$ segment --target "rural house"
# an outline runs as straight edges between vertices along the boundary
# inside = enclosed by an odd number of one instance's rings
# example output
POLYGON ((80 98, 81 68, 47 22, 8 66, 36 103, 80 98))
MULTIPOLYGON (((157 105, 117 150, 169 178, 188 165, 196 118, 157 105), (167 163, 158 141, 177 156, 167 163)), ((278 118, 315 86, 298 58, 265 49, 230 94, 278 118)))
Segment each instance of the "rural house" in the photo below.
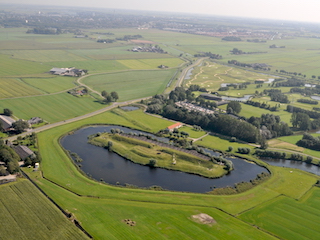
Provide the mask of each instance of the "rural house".
POLYGON ((183 124, 179 122, 177 123, 176 123, 172 125, 167 127, 167 129, 170 131, 174 131, 172 130, 177 129, 183 126, 183 124))
POLYGON ((9 131, 12 126, 13 123, 16 122, 14 119, 8 116, 2 115, 0 115, 0 120, 2 124, 2 127, 4 131, 9 131))

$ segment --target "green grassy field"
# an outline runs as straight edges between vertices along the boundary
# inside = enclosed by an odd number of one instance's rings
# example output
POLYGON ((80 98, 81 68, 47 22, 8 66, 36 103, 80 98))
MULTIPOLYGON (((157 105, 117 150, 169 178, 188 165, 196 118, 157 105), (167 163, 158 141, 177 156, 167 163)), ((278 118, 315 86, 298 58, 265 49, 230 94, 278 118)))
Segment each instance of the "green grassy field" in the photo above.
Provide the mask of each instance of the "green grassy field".
POLYGON ((53 93, 58 92, 76 87, 75 83, 73 82, 77 79, 75 78, 69 77, 53 76, 48 75, 46 78, 22 78, 21 80, 29 85, 34 87, 34 88, 38 89, 47 93, 53 93))
POLYGON ((0 213, 2 217, 0 219, 1 239, 90 239, 67 219, 59 209, 55 206, 36 188, 27 180, 20 180, 17 182, 0 186, 0 213))
POLYGON ((85 114, 85 113, 92 112, 105 106, 98 103, 92 98, 88 97, 76 97, 66 93, 62 93, 60 94, 23 98, 8 99, 0 100, 0 109, 8 108, 12 110, 14 115, 19 118, 27 120, 31 118, 36 116, 40 117, 44 120, 50 122, 55 122, 64 120, 85 114))
POLYGON ((133 71, 113 73, 90 76, 82 80, 82 82, 96 90, 100 92, 104 90, 108 92, 116 91, 119 95, 119 101, 125 101, 154 95, 162 92, 175 72, 174 68, 170 70, 160 70, 138 71, 133 71))
POLYGON ((7 98, 20 97, 34 95, 39 95, 43 94, 43 92, 31 86, 26 84, 22 81, 20 79, 12 78, 0 78, 1 89, 0 90, 0 98, 7 98))
POLYGON ((320 188, 313 188, 310 195, 306 200, 301 202, 285 197, 280 197, 270 202, 265 203, 239 216, 243 220, 275 234, 284 239, 318 239, 320 235, 318 228, 320 221, 319 217, 320 212, 319 208, 320 194, 320 188))
POLYGON ((164 65, 169 67, 169 68, 173 67, 177 67, 179 65, 183 63, 183 62, 181 59, 177 58, 160 58, 158 59, 142 59, 136 60, 138 59, 128 60, 119 60, 117 61, 131 69, 156 69, 159 67, 157 66, 164 65))

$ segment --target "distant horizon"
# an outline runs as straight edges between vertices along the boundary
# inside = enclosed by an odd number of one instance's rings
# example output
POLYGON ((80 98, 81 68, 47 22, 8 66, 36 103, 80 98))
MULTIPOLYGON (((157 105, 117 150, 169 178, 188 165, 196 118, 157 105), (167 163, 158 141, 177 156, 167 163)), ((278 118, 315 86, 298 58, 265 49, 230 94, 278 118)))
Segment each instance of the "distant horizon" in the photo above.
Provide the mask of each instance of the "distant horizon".
POLYGON ((320 23, 320 16, 317 11, 320 7, 320 1, 314 0, 305 0, 302 5, 300 0, 269 0, 268 2, 260 0, 243 0, 240 2, 236 0, 225 0, 222 2, 214 2, 211 0, 198 0, 196 3, 190 0, 177 0, 173 2, 166 0, 137 0, 133 1, 127 0, 119 0, 115 2, 107 2, 100 0, 93 0, 89 2, 84 0, 48 0, 44 2, 41 0, 29 0, 26 4, 25 0, 2 0, 1 4, 12 5, 22 5, 50 7, 71 7, 97 9, 122 10, 129 11, 131 10, 164 13, 189 14, 222 17, 235 17, 266 20, 303 22, 310 23, 320 23))

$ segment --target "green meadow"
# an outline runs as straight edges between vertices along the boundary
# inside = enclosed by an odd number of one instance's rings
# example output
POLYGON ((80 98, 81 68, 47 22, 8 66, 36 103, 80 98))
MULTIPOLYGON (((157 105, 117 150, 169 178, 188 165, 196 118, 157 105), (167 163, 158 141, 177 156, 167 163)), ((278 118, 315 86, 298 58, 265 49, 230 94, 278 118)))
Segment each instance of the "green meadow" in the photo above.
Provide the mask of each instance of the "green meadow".
POLYGON ((0 100, 0 109, 8 108, 12 110, 14 115, 19 118, 27 120, 33 117, 37 116, 50 123, 64 120, 72 118, 83 115, 89 112, 92 112, 105 106, 96 102, 93 98, 89 97, 76 97, 71 95, 67 93, 60 93, 60 94, 41 96, 22 98, 8 99, 0 100))
POLYGON ((95 75, 87 77, 81 81, 95 90, 101 92, 104 90, 108 92, 116 91, 119 95, 119 101, 125 101, 155 95, 163 92, 173 75, 175 71, 174 69, 167 70, 163 69, 164 70, 153 70, 133 71, 129 71, 113 73, 95 75))

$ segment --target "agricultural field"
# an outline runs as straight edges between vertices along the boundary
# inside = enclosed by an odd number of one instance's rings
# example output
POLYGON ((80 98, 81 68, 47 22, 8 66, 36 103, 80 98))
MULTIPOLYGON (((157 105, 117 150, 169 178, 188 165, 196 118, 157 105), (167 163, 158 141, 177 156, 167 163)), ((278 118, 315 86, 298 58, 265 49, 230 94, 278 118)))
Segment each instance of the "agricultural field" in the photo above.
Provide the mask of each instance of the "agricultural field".
POLYGON ((120 63, 131 69, 155 69, 159 67, 157 66, 164 65, 170 68, 175 67, 176 67, 184 62, 180 59, 176 58, 172 58, 166 59, 167 58, 163 58, 159 59, 142 59, 136 60, 138 59, 130 60, 118 60, 120 63))
POLYGON ((60 93, 60 94, 22 98, 8 99, 0 100, 0 109, 8 108, 11 109, 16 117, 27 120, 33 117, 37 116, 50 123, 64 120, 85 114, 89 112, 92 112, 105 106, 99 103, 95 102, 95 99, 88 97, 76 97, 71 95, 67 93, 60 93))
POLYGON ((21 97, 33 95, 39 95, 43 94, 43 92, 29 85, 28 85, 19 79, 15 78, 0 78, 1 89, 0 90, 0 98, 8 98, 21 97))
POLYGON ((284 196, 278 198, 273 201, 265 203, 240 215, 241 219, 252 224, 275 234, 283 239, 318 239, 320 235, 318 228, 320 221, 319 217, 320 212, 319 207, 320 188, 315 188, 308 194, 308 198, 302 201, 298 201, 284 196))
POLYGON ((75 78, 69 77, 56 76, 52 77, 53 76, 46 76, 48 77, 28 78, 21 78, 22 81, 27 84, 46 93, 53 93, 62 91, 76 87, 75 83, 74 85, 75 78))
POLYGON ((0 212, 1 216, 0 220, 1 232, 1 239, 80 239, 90 239, 67 219, 59 209, 52 203, 36 188, 27 180, 20 180, 17 182, 0 186, 0 212))
POLYGON ((125 101, 133 99, 141 98, 158 94, 163 92, 170 80, 173 76, 176 70, 174 68, 169 70, 154 70, 134 71, 130 71, 114 73, 96 75, 85 78, 82 82, 97 91, 101 92, 104 90, 108 92, 116 91, 119 95, 119 101, 125 101))

